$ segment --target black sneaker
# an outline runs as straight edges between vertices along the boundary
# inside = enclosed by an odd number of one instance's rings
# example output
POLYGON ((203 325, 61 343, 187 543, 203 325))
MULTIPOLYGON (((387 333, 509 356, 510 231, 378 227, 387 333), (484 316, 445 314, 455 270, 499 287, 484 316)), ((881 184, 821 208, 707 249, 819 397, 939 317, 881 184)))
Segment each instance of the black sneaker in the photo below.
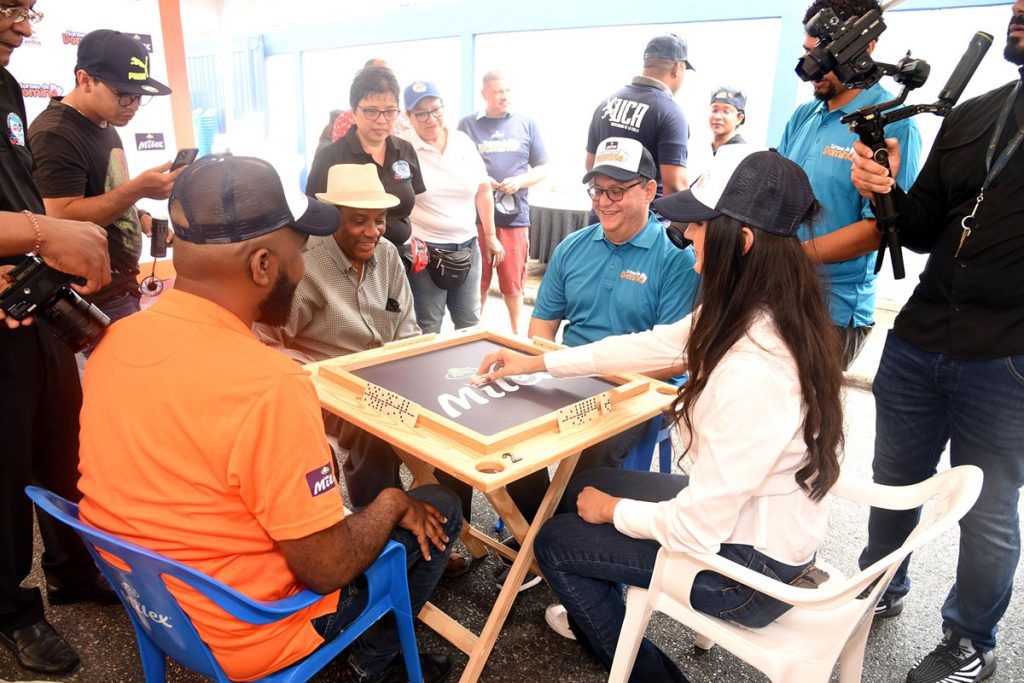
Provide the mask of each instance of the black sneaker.
POLYGON ((980 652, 975 648, 970 640, 957 638, 947 630, 943 641, 930 653, 923 658, 908 674, 906 683, 970 683, 986 679, 992 675, 997 667, 994 651, 980 652))
MULTIPOLYGON (((521 549, 520 543, 518 541, 513 535, 503 540, 501 544, 518 553, 521 549)), ((498 555, 498 559, 506 566, 511 566, 513 561, 503 555, 498 555)))
MULTIPOLYGON (((400 683, 408 680, 403 657, 400 652, 378 678, 371 678, 362 673, 352 665, 351 661, 346 661, 338 675, 338 680, 342 683, 400 683)), ((419 657, 424 683, 439 683, 447 678, 452 666, 451 658, 446 655, 430 653, 421 653, 419 657)))
POLYGON ((893 597, 884 594, 874 608, 874 619, 885 619, 897 616, 904 610, 904 600, 903 596, 893 597))
MULTIPOLYGON (((897 616, 903 611, 904 605, 904 600, 903 596, 894 597, 884 594, 874 608, 874 619, 884 619, 897 616)), ((871 584, 863 592, 856 597, 859 600, 867 599, 875 584, 871 584)))

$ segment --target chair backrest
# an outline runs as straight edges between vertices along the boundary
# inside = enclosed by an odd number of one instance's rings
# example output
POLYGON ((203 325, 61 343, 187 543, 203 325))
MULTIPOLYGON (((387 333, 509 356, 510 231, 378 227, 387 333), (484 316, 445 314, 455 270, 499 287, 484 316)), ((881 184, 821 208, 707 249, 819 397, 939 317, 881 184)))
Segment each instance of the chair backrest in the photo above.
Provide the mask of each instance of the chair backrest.
POLYGON ((858 591, 879 576, 884 577, 880 584, 886 584, 904 558, 952 528, 972 507, 980 494, 984 476, 981 469, 972 465, 962 465, 939 473, 919 483, 906 486, 887 486, 853 478, 841 477, 830 493, 835 496, 875 507, 894 510, 915 508, 931 502, 923 511, 918 523, 901 546, 852 577, 856 584, 849 591, 858 591))
POLYGON ((164 582, 163 576, 174 577, 221 604, 219 599, 230 593, 247 600, 228 587, 186 566, 100 530, 81 520, 77 505, 41 488, 30 486, 25 491, 36 505, 50 515, 75 529, 105 576, 118 593, 139 632, 144 632, 161 651, 192 670, 217 680, 228 680, 209 649, 199 636, 189 618, 182 610, 164 582), (129 568, 127 572, 106 559, 100 550, 129 568))

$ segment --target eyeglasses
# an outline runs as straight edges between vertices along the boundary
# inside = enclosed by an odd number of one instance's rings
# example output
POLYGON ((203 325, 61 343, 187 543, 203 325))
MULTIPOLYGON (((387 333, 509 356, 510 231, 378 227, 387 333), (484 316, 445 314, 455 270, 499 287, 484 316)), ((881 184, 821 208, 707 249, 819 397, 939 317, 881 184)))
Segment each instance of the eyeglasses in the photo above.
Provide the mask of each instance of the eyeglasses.
POLYGON ((35 24, 43 19, 44 14, 31 9, 16 6, 14 7, 4 7, 0 8, 0 15, 16 24, 27 20, 31 24, 35 24))
POLYGON ((133 104, 138 103, 140 107, 148 104, 152 101, 153 95, 145 95, 122 93, 103 81, 99 81, 117 97, 119 106, 123 108, 130 108, 133 104))
POLYGON ((673 221, 666 229, 667 236, 674 246, 680 249, 685 249, 692 243, 685 236, 684 232, 686 227, 674 222, 673 221))
POLYGON ((596 186, 592 186, 588 187, 587 192, 590 197, 593 201, 599 201, 602 196, 606 196, 613 203, 617 203, 622 200, 627 190, 643 184, 644 180, 640 180, 630 185, 622 187, 615 186, 607 188, 600 188, 596 186))
POLYGON ((444 108, 442 104, 429 110, 416 110, 411 112, 412 116, 417 120, 421 122, 426 122, 431 117, 437 120, 442 119, 444 108))
POLYGON ((400 112, 398 108, 384 109, 359 107, 367 118, 374 121, 379 120, 383 116, 386 121, 392 122, 396 120, 400 112))

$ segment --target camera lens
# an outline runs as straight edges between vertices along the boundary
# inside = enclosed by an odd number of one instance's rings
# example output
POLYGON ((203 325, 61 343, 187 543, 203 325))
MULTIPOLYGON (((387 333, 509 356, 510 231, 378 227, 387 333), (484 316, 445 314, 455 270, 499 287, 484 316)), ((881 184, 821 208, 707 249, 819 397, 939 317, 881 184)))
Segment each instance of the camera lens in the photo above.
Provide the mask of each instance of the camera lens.
POLYGON ((76 353, 94 346, 102 337, 110 323, 109 319, 100 309, 84 300, 71 289, 64 287, 54 297, 44 312, 44 316, 52 326, 60 339, 76 353))

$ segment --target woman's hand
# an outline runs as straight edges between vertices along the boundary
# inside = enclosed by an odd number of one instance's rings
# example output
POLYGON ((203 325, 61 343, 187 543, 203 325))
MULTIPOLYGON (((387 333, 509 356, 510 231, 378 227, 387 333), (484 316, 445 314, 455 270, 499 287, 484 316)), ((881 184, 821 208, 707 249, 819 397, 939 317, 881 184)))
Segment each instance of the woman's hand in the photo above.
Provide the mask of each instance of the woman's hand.
POLYGON ((577 497, 577 511, 580 517, 585 521, 592 524, 612 523, 614 518, 614 511, 617 504, 622 499, 603 492, 587 485, 577 497))
POLYGON ((474 386, 488 383, 509 375, 520 375, 531 374, 545 370, 543 355, 527 355, 506 349, 489 354, 485 357, 472 380, 474 386))

